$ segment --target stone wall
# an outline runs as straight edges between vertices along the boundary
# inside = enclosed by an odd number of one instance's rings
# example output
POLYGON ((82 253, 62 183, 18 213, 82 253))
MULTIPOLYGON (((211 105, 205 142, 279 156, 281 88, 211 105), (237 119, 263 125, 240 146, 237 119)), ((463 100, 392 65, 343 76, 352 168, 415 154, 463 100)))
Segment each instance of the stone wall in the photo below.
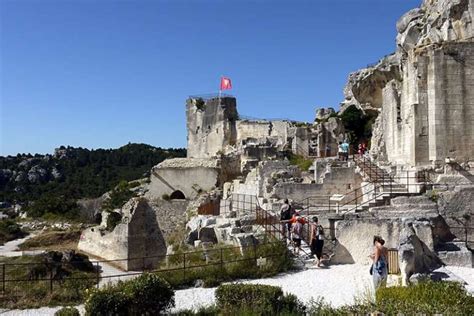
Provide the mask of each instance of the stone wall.
POLYGON ((321 183, 278 183, 274 188, 274 197, 281 199, 287 198, 299 202, 309 197, 324 196, 331 196, 335 194, 347 194, 346 198, 341 203, 349 202, 355 198, 355 193, 352 191, 361 186, 362 178, 355 170, 354 165, 349 167, 332 167, 324 176, 321 183))
POLYGON ((123 259, 113 263, 126 271, 133 270, 139 270, 156 268, 161 260, 158 256, 166 255, 166 245, 156 217, 156 213, 143 198, 134 198, 125 204, 121 211, 122 219, 115 227, 112 231, 108 231, 104 226, 97 226, 87 229, 82 234, 78 246, 79 250, 107 260, 112 260, 123 259))
POLYGON ((185 227, 186 217, 186 211, 190 201, 184 200, 172 200, 168 201, 160 199, 156 199, 149 202, 151 206, 155 212, 156 216, 156 220, 158 223, 163 236, 167 242, 170 236, 172 236, 176 231, 185 227))
POLYGON ((150 200, 162 198, 166 193, 169 197, 173 192, 180 191, 184 194, 186 199, 194 199, 201 192, 207 192, 219 186, 221 177, 220 163, 215 159, 200 159, 176 158, 166 160, 153 168, 150 178, 151 182, 147 187, 148 191, 145 196, 150 200))
POLYGON ((435 47, 429 47, 410 54, 403 70, 403 78, 401 82, 392 81, 384 88, 382 114, 385 128, 384 138, 388 160, 395 163, 413 165, 427 165, 433 162, 444 162, 446 157, 454 158, 459 161, 466 161, 474 156, 474 130, 473 126, 474 118, 474 67, 474 43, 448 43, 439 48, 435 47))
POLYGON ((232 97, 226 97, 218 98, 216 97, 205 101, 203 105, 198 98, 192 98, 188 99, 186 105, 187 127, 187 158, 207 158, 215 156, 225 148, 230 145, 235 145, 237 139, 236 124, 238 117, 236 103, 236 99, 232 97))

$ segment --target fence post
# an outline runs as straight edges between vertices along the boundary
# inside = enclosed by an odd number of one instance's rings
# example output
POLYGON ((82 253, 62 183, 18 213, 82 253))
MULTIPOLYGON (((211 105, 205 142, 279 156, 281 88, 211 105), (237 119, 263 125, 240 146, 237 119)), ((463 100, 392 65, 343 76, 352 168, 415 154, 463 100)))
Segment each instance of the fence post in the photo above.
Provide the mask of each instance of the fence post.
POLYGON ((6 279, 6 274, 5 276, 6 271, 5 264, 3 264, 2 267, 2 288, 4 295, 6 291, 6 283, 5 285, 6 279))
POLYGON ((185 281, 186 277, 186 253, 183 253, 183 282, 185 281))
POLYGON ((223 248, 220 248, 220 263, 221 271, 223 271, 223 248))
POLYGON ((96 285, 98 289, 99 287, 100 278, 99 267, 99 263, 97 260, 96 265, 96 285))
POLYGON ((257 265, 257 246, 255 242, 253 243, 254 255, 255 264, 257 265))
POLYGON ((53 290, 53 269, 51 266, 50 275, 50 291, 52 294, 53 290))

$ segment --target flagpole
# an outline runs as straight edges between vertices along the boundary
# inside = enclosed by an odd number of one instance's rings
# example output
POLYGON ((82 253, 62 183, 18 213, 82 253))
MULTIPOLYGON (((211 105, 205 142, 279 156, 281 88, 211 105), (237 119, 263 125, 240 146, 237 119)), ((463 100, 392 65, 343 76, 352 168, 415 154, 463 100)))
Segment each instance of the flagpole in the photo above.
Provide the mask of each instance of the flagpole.
POLYGON ((220 81, 219 86, 218 101, 218 105, 220 106, 221 97, 221 93, 222 89, 221 91, 222 80, 223 76, 222 75, 220 81))

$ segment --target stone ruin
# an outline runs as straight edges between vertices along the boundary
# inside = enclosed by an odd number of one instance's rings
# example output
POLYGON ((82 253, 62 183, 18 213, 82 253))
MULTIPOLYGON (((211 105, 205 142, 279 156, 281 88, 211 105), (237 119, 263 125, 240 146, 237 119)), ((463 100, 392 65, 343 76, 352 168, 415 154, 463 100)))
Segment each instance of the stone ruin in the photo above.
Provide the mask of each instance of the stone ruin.
POLYGON ((98 226, 92 227, 82 232, 78 246, 79 250, 97 257, 113 260, 122 259, 111 263, 127 271, 132 270, 140 270, 156 268, 161 260, 160 256, 166 255, 166 244, 158 223, 156 214, 144 198, 133 198, 124 205, 121 209, 110 212, 103 212, 102 223, 98 226), (114 216, 111 213, 117 214, 121 217, 115 227, 109 227, 108 216, 114 216))
MULTIPOLYGON (((397 51, 374 65, 351 74, 344 90, 345 98, 338 113, 331 108, 318 110, 313 124, 285 120, 253 120, 240 118, 236 98, 230 96, 201 98, 191 96, 186 102, 188 152, 186 158, 166 160, 152 169, 149 183, 142 187, 144 194, 140 200, 132 200, 121 210, 122 222, 110 233, 102 225, 88 230, 81 236, 80 249, 104 258, 114 259, 168 253, 173 251, 165 241, 176 231, 186 231, 184 243, 196 247, 207 247, 218 242, 242 247, 261 242, 267 233, 258 221, 255 210, 260 208, 276 219, 283 199, 289 198, 295 207, 306 211, 304 215, 317 214, 324 227, 330 227, 325 252, 330 253, 331 263, 365 263, 372 247, 371 236, 378 234, 387 239, 387 247, 397 249, 404 284, 420 274, 435 270, 444 264, 473 267, 472 245, 460 240, 459 226, 472 226, 473 186, 458 186, 473 182, 474 133, 472 127, 474 119, 473 72, 473 37, 472 18, 474 5, 472 0, 426 1, 418 8, 403 16, 397 24, 397 51), (377 186, 370 174, 354 161, 344 162, 337 161, 337 144, 348 136, 340 116, 352 106, 376 117, 368 160, 390 179, 403 175, 410 176, 406 185, 390 180, 390 193, 370 194, 377 186), (428 172, 440 195, 435 199, 421 195, 427 187, 416 181, 423 170, 428 172), (309 170, 302 170, 287 160, 293 154, 313 161, 309 170), (339 205, 349 205, 354 202, 360 206, 339 213, 339 205), (445 191, 435 183, 449 183, 445 191), (143 240, 139 247, 130 247, 143 240), (146 224, 142 220, 146 217, 150 219, 146 224)), ((146 268, 144 263, 134 262, 123 265, 124 270, 146 268)), ((159 264, 153 260, 149 265, 159 264)))

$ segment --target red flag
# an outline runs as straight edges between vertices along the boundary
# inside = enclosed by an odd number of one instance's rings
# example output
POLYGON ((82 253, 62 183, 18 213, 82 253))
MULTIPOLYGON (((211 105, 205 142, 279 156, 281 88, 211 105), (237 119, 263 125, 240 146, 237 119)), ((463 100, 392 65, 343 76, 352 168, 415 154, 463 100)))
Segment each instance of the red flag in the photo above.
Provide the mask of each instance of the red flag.
POLYGON ((220 90, 225 90, 232 89, 232 86, 231 79, 226 77, 221 77, 220 90))

